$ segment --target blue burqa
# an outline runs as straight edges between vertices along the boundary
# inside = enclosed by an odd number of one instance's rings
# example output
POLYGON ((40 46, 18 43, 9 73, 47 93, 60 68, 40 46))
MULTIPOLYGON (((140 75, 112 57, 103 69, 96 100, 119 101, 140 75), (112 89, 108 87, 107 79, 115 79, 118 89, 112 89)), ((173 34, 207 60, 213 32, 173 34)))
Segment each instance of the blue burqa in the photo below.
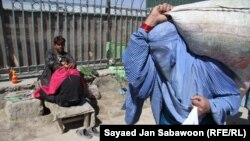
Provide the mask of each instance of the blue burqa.
MULTIPOLYGON (((170 22, 165 22, 158 25, 147 34, 143 29, 139 28, 137 32, 132 34, 130 42, 123 55, 123 62, 127 79, 129 83, 129 87, 124 104, 124 108, 126 109, 125 120, 127 124, 135 124, 139 119, 141 114, 144 101, 149 97, 154 118, 157 124, 181 124, 186 118, 191 110, 191 97, 195 95, 200 95, 206 97, 209 101, 211 109, 210 115, 213 121, 217 124, 224 124, 226 120, 227 115, 233 115, 237 113, 239 108, 241 99, 237 85, 234 80, 233 75, 229 69, 219 62, 209 58, 193 54, 188 51, 184 42, 178 33, 174 25, 170 22)), ((206 115, 199 117, 199 121, 202 121, 206 115)))

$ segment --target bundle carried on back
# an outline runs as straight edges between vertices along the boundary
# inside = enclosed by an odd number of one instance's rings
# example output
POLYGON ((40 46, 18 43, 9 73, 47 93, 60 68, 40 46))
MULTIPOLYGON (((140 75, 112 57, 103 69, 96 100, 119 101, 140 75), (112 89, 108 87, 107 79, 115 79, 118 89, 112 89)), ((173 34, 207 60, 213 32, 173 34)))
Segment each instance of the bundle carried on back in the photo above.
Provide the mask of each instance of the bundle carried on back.
POLYGON ((209 1, 205 1, 182 5, 174 7, 168 14, 171 15, 172 19, 178 30, 187 44, 188 48, 193 52, 199 55, 203 55, 219 60, 227 66, 236 74, 239 85, 242 91, 246 91, 250 86, 250 0, 211 0, 209 1))

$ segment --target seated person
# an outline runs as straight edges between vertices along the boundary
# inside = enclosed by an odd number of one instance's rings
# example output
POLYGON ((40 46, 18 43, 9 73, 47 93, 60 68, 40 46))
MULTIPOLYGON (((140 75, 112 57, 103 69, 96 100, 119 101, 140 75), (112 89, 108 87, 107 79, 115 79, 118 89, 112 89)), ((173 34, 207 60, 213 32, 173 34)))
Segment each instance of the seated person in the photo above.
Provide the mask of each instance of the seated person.
MULTIPOLYGON (((87 84, 80 75, 79 71, 76 68, 76 62, 71 55, 64 51, 65 40, 62 36, 58 36, 54 38, 54 50, 47 52, 46 57, 46 65, 45 69, 42 74, 39 78, 41 82, 42 86, 35 91, 33 95, 36 98, 41 99, 44 110, 42 111, 46 112, 46 109, 49 110, 45 107, 44 102, 45 100, 49 102, 55 103, 60 106, 65 107, 74 106, 80 104, 89 92, 87 88, 87 84)), ((78 134, 84 137, 90 138, 94 135, 98 135, 99 133, 95 127, 89 127, 89 129, 81 129, 77 130, 77 134, 78 134)))
POLYGON ((44 71, 42 74, 39 78, 41 81, 42 86, 35 91, 34 96, 35 98, 39 98, 43 101, 45 100, 50 102, 55 103, 61 106, 66 107, 77 105, 81 102, 81 99, 85 97, 86 93, 83 88, 85 84, 83 81, 82 77, 80 77, 80 73, 79 72, 76 68, 76 62, 71 55, 64 51, 65 40, 62 36, 58 36, 54 38, 54 50, 50 51, 47 52, 46 57, 46 63, 45 61, 46 66, 44 71))
POLYGON ((65 41, 65 40, 62 36, 58 36, 54 38, 54 48, 46 53, 45 66, 46 64, 45 69, 42 74, 39 78, 40 81, 41 79, 41 84, 44 85, 48 85, 51 77, 51 74, 60 67, 63 66, 64 66, 67 68, 76 68, 77 65, 76 62, 70 54, 64 51, 65 41))

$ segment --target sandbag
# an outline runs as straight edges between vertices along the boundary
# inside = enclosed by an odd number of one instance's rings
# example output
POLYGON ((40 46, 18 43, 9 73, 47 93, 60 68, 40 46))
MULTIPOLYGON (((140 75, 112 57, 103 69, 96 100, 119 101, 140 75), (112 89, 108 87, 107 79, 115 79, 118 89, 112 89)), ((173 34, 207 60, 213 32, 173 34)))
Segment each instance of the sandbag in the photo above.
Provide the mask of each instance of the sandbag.
POLYGON ((237 82, 243 94, 250 86, 250 0, 211 0, 209 1, 205 1, 182 5, 176 6, 169 12, 165 14, 171 15, 173 21, 176 26, 178 31, 181 35, 186 43, 189 50, 199 55, 204 55, 218 60, 223 63, 228 67, 236 74, 237 78, 237 82))

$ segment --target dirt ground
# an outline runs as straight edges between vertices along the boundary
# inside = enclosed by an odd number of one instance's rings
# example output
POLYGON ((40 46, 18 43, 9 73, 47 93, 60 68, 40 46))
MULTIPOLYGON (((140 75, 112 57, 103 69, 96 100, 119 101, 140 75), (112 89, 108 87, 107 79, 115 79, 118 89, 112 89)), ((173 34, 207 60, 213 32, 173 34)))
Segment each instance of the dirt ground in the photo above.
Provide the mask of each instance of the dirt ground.
MULTIPOLYGON (((0 113, 0 141, 23 141, 30 140, 41 137, 46 135, 47 136, 54 133, 58 132, 55 122, 51 122, 53 118, 51 114, 46 115, 37 117, 30 119, 19 121, 11 122, 7 120, 2 106, 0 113)), ((98 113, 97 118, 97 123, 102 123, 103 121, 112 120, 112 118, 124 115, 124 111, 121 109, 124 101, 125 95, 123 95, 118 91, 122 88, 127 88, 127 84, 125 81, 121 80, 114 76, 110 75, 103 77, 98 77, 94 82, 98 87, 101 94, 101 99, 97 100, 97 107, 95 107, 98 113)), ((68 130, 77 128, 81 127, 81 123, 74 123, 76 124, 67 125, 68 130)), ((5 104, 3 100, 4 95, 0 95, 1 100, 1 105, 5 104)), ((145 104, 145 107, 148 107, 148 104, 145 104)))
MULTIPOLYGON (((54 117, 50 114, 29 119, 19 121, 11 122, 6 119, 6 115, 1 106, 0 111, 0 141, 52 141, 59 140, 64 141, 83 140, 87 140, 74 134, 77 128, 81 128, 82 124, 78 122, 67 125, 66 128, 67 128, 66 133, 62 134, 58 133, 58 130, 56 126, 56 122, 52 122, 54 117)), ((127 83, 121 80, 114 76, 111 75, 103 77, 98 77, 94 82, 98 87, 102 97, 96 101, 97 107, 95 107, 98 113, 97 118, 97 123, 104 124, 115 124, 120 123, 124 124, 124 111, 121 109, 124 101, 125 95, 123 95, 118 91, 122 88, 127 88, 127 83)), ((228 118, 228 124, 247 124, 247 109, 242 109, 236 116, 228 118)), ((155 124, 152 115, 151 110, 149 105, 149 101, 145 101, 144 109, 148 112, 142 116, 139 123, 145 124, 155 124)), ((1 101, 0 105, 3 105, 4 103, 3 99, 4 95, 0 95, 1 101)), ((94 137, 91 141, 98 141, 99 139, 98 137, 94 137)))

